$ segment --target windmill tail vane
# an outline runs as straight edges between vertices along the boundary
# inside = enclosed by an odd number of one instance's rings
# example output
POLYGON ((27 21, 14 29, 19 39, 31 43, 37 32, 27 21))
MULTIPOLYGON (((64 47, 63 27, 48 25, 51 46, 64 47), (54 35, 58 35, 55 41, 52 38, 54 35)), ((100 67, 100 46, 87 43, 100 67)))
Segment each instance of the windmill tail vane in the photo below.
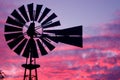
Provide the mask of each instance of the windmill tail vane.
POLYGON ((35 5, 32 3, 25 6, 25 5, 20 6, 18 9, 13 10, 13 11, 9 17, 8 15, 4 29, 5 34, 4 35, 7 43, 11 50, 12 50, 18 55, 20 55, 26 58, 26 63, 24 64, 22 64, 22 66, 25 70, 24 72, 24 76, 23 80, 38 80, 37 68, 41 67, 40 66, 39 64, 36 64, 36 58, 39 58, 40 53, 43 57, 43 55, 47 55, 49 51, 52 51, 55 47, 54 43, 63 43, 83 48, 83 43, 82 34, 83 36, 82 30, 82 26, 77 26, 69 28, 63 29, 51 29, 55 27, 61 26, 61 24, 59 20, 57 20, 57 15, 54 13, 50 13, 51 11, 51 9, 47 8, 48 7, 43 8, 43 5, 38 5, 40 4, 35 5), (33 76, 33 72, 34 70, 34 74, 33 76))

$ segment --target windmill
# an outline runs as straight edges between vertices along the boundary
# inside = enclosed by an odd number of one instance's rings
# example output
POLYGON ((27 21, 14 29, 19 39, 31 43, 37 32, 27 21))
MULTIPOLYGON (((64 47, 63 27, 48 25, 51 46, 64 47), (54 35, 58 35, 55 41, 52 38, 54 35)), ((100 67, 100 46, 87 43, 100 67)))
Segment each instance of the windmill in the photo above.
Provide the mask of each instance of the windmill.
POLYGON ((24 75, 24 79, 22 80, 38 80, 37 72, 37 68, 41 67, 40 66, 39 64, 36 64, 36 59, 39 58, 39 52, 42 56, 48 54, 48 51, 52 51, 55 48, 54 43, 59 43, 59 42, 76 46, 80 47, 84 46, 82 44, 82 26, 76 26, 71 28, 61 29, 50 29, 56 27, 61 26, 60 21, 55 19, 57 18, 57 15, 55 13, 51 13, 51 9, 47 8, 48 7, 43 7, 43 5, 38 5, 40 4, 35 5, 32 3, 25 6, 25 5, 20 6, 18 9, 13 10, 13 11, 7 19, 6 22, 4 30, 5 34, 4 34, 6 41, 8 45, 16 54, 21 55, 26 58, 26 63, 21 65, 23 66, 21 67, 25 68, 24 75), (34 70, 34 75, 33 73, 34 70))

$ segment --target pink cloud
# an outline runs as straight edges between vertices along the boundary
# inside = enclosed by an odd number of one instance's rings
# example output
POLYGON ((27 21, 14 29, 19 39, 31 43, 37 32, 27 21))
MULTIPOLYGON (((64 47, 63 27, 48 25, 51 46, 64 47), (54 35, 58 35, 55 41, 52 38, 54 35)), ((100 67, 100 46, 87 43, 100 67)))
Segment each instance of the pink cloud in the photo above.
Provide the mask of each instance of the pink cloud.
MULTIPOLYGON (((37 63, 41 65, 41 66, 38 70, 39 79, 40 78, 41 78, 45 80, 96 80, 97 78, 106 80, 110 80, 111 77, 108 77, 111 75, 116 76, 114 75, 117 74, 117 76, 119 72, 116 72, 114 71, 119 70, 120 63, 119 54, 120 53, 119 48, 120 43, 119 40, 120 40, 119 35, 119 25, 120 20, 116 20, 112 22, 110 22, 108 23, 103 26, 102 25, 100 29, 97 28, 95 29, 99 31, 97 35, 98 36, 93 37, 92 38, 90 34, 89 36, 84 38, 84 46, 82 49, 77 47, 65 45, 58 45, 54 51, 50 52, 51 54, 48 55, 43 57, 40 57, 40 59, 37 59, 37 63), (111 74, 113 73, 111 72, 112 70, 116 74, 111 74)), ((2 61, 0 62, 1 68, 7 75, 7 79, 12 80, 21 80, 23 76, 23 72, 24 70, 21 66, 21 64, 25 63, 25 59, 22 58, 16 55, 13 51, 9 49, 4 39, 3 32, 1 32, 0 35, 0 42, 4 41, 2 42, 4 43, 0 43, 0 45, 3 45, 0 47, 1 55, 2 55, 0 58, 2 61)), ((119 77, 113 77, 115 78, 112 80, 119 79, 119 77)), ((0 23, 3 24, 4 22, 4 20, 3 19, 0 23)), ((2 29, 0 28, 0 30, 4 30, 2 29)))

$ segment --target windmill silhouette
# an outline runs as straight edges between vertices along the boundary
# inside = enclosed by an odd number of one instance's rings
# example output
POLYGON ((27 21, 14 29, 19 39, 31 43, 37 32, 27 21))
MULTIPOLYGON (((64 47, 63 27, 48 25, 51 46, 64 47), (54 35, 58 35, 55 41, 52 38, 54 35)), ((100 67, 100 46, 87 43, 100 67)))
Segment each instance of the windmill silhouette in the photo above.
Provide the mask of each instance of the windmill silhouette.
POLYGON ((47 55, 48 53, 48 51, 52 51, 55 47, 53 43, 57 43, 59 42, 76 46, 80 47, 84 46, 82 44, 82 26, 76 26, 71 28, 61 29, 51 29, 51 28, 59 26, 61 26, 60 21, 54 19, 58 17, 57 16, 54 12, 50 14, 51 9, 47 8, 48 7, 43 8, 43 5, 38 5, 40 4, 35 5, 32 3, 30 4, 26 5, 28 6, 23 5, 17 9, 13 10, 13 11, 9 17, 7 18, 4 31, 5 33, 5 38, 9 47, 13 50, 16 54, 21 55, 26 58, 26 63, 21 65, 23 66, 21 67, 25 68, 24 75, 24 79, 22 80, 38 80, 37 69, 38 67, 39 69, 40 65, 36 63, 36 59, 39 58, 39 53, 41 53, 41 55, 47 55))

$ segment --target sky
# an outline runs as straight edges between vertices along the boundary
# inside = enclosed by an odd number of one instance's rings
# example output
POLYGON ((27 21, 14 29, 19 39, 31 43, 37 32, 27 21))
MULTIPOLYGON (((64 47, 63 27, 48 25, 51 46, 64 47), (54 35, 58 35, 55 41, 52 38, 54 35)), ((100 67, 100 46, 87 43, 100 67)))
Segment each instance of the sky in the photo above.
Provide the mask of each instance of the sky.
POLYGON ((0 70, 2 70, 6 75, 6 79, 4 80, 22 80, 23 78, 24 69, 21 66, 21 64, 25 63, 25 58, 22 57, 15 54, 8 46, 4 37, 4 26, 7 18, 11 13, 13 10, 18 8, 22 5, 24 4, 25 5, 30 3, 41 4, 51 9, 52 9, 52 11, 56 13, 62 25, 58 28, 68 28, 80 25, 84 26, 83 27, 83 48, 78 47, 65 44, 61 43, 57 44, 55 49, 45 56, 41 56, 36 62, 42 66, 38 69, 38 75, 40 80, 120 80, 120 41, 120 4, 119 6, 120 0, 68 0, 33 0, 1 0, 0 3, 0 56, 0 70))

